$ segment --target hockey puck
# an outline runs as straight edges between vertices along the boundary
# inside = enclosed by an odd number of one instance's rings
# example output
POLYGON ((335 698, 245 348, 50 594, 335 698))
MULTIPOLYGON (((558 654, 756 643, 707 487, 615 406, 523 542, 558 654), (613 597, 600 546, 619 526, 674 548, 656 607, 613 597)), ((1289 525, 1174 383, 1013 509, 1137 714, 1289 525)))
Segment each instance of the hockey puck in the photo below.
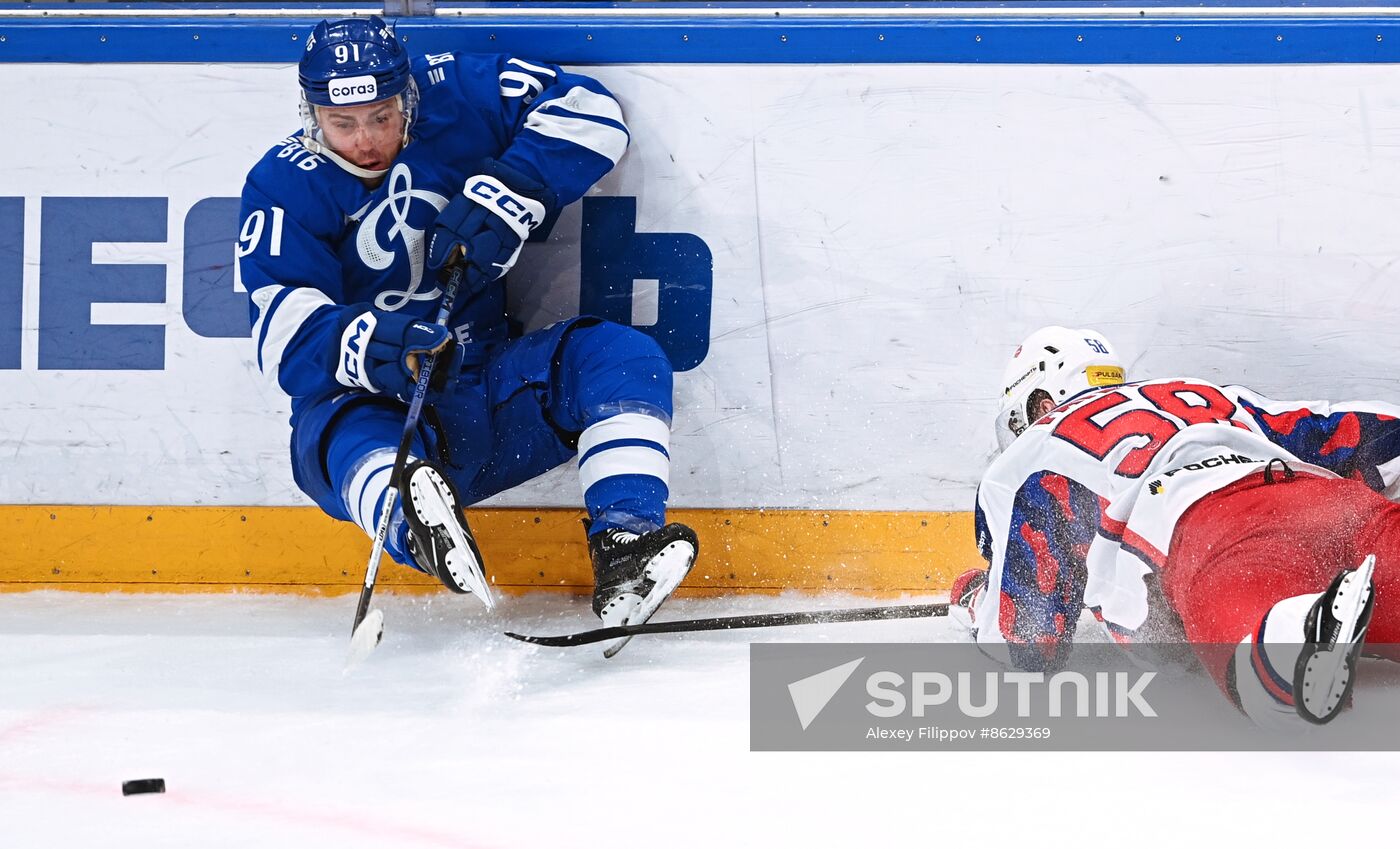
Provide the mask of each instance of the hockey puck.
POLYGON ((165 793, 165 782, 163 778, 153 778, 151 779, 140 779, 124 781, 122 785, 122 792, 124 796, 140 794, 159 793, 165 793))

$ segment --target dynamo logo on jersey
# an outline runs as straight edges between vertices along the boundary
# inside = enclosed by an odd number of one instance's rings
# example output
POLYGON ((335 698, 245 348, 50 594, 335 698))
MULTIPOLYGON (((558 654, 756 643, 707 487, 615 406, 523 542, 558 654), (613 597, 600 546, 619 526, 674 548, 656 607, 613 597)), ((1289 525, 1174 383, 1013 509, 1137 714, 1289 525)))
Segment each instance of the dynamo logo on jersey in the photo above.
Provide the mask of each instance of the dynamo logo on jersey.
MULTIPOLYGON (((175 326, 206 339, 249 337, 249 294, 237 276, 234 244, 247 251, 253 232, 239 233, 247 218, 237 197, 203 197, 187 208, 167 197, 86 196, 0 197, 0 369, 157 371, 167 368, 175 326), (99 303, 164 304, 178 292, 170 323, 113 324, 101 322, 99 303), (158 261, 140 264, 104 262, 91 246, 101 242, 157 243, 158 261), (43 298, 37 325, 20 321, 21 314, 43 298), (40 234, 35 247, 26 249, 25 234, 31 227, 40 234), (36 290, 20 285, 36 265, 36 290)), ((695 232, 652 232, 638 226, 636 196, 589 196, 578 202, 579 244, 540 245, 542 262, 526 265, 521 279, 541 282, 523 301, 536 306, 550 292, 578 298, 578 311, 641 329, 658 341, 678 372, 697 368, 709 351, 715 265, 707 242, 695 232), (577 265, 577 281, 555 271, 577 265)), ((341 262, 392 266, 398 253, 419 259, 394 266, 391 279, 375 283, 393 288, 374 306, 400 310, 410 301, 439 297, 433 286, 421 293, 427 233, 447 198, 412 186, 425 179, 406 170, 392 174, 390 198, 380 195, 343 221, 346 237, 335 249, 341 262)), ((285 210, 263 210, 261 239, 282 249, 278 233, 285 210)), ((325 160, 290 142, 283 147, 292 166, 308 170, 325 160)))
POLYGON ((440 291, 435 285, 430 291, 419 291, 423 276, 425 255, 425 232, 448 202, 446 197, 431 191, 413 189, 411 171, 407 165, 400 163, 394 166, 388 178, 386 198, 363 215, 356 236, 356 247, 360 260, 370 269, 381 272, 393 265, 398 255, 397 243, 408 253, 410 277, 406 290, 385 290, 375 298, 374 305, 381 310, 396 311, 412 301, 438 298, 440 291), (393 220, 385 235, 387 246, 379 240, 380 221, 387 211, 393 220), (424 226, 420 229, 409 222, 415 216, 424 226))

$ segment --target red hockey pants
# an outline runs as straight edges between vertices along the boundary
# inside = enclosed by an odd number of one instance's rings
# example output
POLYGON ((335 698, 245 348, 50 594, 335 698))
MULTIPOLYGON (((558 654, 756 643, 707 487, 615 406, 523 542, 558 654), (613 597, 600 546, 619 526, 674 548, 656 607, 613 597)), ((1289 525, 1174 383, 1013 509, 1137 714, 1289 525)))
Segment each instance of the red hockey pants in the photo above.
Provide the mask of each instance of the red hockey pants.
MULTIPOLYGON (((1323 592, 1341 568, 1359 566, 1367 554, 1375 554, 1375 604, 1366 650, 1400 660, 1400 645, 1400 507, 1357 481, 1284 473, 1276 467, 1270 484, 1262 472, 1243 479, 1200 500, 1183 515, 1174 532, 1168 557, 1159 577, 1164 595, 1181 618, 1189 642, 1234 645, 1257 630, 1264 616, 1275 603, 1287 597, 1323 592)), ((1209 650, 1198 652, 1214 678, 1224 689, 1229 651, 1209 650)))

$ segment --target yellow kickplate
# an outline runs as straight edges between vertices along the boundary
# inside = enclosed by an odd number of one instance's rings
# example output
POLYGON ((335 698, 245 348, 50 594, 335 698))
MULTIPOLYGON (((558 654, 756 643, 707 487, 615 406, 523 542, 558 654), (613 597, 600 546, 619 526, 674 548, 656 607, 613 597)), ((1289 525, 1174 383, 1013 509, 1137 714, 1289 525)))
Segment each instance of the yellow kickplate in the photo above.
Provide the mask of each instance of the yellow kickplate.
MULTIPOLYGON (((314 507, 115 507, 0 505, 0 591, 51 589, 106 591, 259 591, 339 594, 359 591, 371 542, 356 526, 331 520, 314 507)), ((948 589, 957 573, 982 563, 974 546, 971 514, 880 511, 676 510, 668 518, 693 526, 701 541, 700 556, 684 587, 698 592, 822 590, 881 592, 934 592, 948 589)), ((493 583, 506 591, 558 589, 573 592, 590 591, 593 581, 579 511, 567 509, 496 509, 466 511, 493 583)), ((425 592, 441 588, 434 580, 384 558, 377 586, 394 591, 425 592)))

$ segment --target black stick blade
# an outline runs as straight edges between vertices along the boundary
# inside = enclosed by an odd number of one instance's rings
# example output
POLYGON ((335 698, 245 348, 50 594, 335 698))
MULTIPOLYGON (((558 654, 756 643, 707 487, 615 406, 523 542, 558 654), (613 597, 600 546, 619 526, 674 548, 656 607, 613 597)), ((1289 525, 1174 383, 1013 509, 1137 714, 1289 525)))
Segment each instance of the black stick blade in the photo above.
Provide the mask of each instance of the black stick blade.
POLYGON ((631 632, 623 625, 570 634, 556 636, 524 635, 511 632, 505 632, 506 636, 524 642, 539 645, 554 647, 565 647, 583 645, 628 636, 631 632))
POLYGON ((528 643, 552 647, 569 647, 649 633, 681 633, 827 623, 945 616, 948 610, 948 603, 894 606, 833 610, 788 612, 668 621, 651 621, 639 624, 608 627, 558 636, 538 636, 506 632, 506 636, 528 643))

